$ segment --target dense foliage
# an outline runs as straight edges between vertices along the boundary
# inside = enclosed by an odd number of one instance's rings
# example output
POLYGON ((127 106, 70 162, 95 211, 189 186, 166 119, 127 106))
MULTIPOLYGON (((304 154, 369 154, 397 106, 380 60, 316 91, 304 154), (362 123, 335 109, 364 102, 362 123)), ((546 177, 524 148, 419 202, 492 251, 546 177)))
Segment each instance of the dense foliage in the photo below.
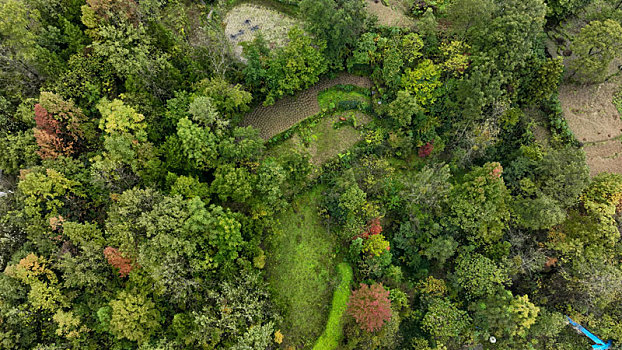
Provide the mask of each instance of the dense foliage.
POLYGON ((622 214, 622 174, 596 173, 586 165, 586 155, 565 122, 557 92, 560 83, 616 83, 622 51, 622 9, 618 0, 390 0, 390 7, 361 0, 267 0, 260 3, 293 16, 298 25, 283 29, 283 45, 265 35, 254 17, 246 20, 253 39, 240 43, 226 30, 225 15, 239 1, 35 0, 0 0, 0 349, 305 349, 562 349, 588 348, 590 342, 566 326, 564 315, 571 316, 602 338, 622 343, 622 214), (268 142, 244 118, 252 109, 281 103, 318 113, 268 142), (328 120, 331 130, 348 129, 361 138, 327 158, 320 153, 340 146, 328 133, 312 133, 313 127, 328 120), (303 91, 337 74, 358 77, 364 86, 341 85, 323 90, 311 103, 303 91), (401 26, 389 26, 371 13, 376 4, 387 11, 404 11, 401 26), (549 48, 555 39, 567 48, 560 57, 549 48), (298 137, 307 146, 319 140, 324 146, 290 147, 298 137), (561 28, 572 28, 569 38, 551 35, 561 28), (240 58, 233 54, 238 43, 242 46, 240 58))

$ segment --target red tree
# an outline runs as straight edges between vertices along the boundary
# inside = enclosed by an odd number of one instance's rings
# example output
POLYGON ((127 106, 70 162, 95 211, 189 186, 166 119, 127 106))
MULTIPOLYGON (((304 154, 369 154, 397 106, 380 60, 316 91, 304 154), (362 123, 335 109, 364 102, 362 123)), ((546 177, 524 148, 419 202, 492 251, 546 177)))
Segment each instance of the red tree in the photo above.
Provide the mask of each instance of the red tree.
POLYGON ((118 269, 119 269, 119 277, 125 277, 133 270, 134 266, 132 263, 131 259, 123 257, 120 251, 116 248, 110 247, 106 247, 104 250, 104 254, 109 264, 118 269))
POLYGON ((347 310, 348 314, 352 316, 363 330, 373 332, 381 329, 385 322, 389 321, 391 317, 391 313, 389 295, 389 291, 385 290, 382 284, 375 284, 369 286, 361 283, 360 289, 353 291, 350 297, 347 310))
POLYGON ((381 218, 377 217, 370 221, 365 231, 359 235, 356 236, 352 239, 361 238, 366 239, 373 235, 379 234, 381 233, 383 229, 380 223, 380 219, 381 218))
POLYGON ((424 158, 430 155, 434 148, 432 140, 419 148, 418 152, 418 156, 421 158, 424 158))
POLYGON ((81 110, 70 101, 66 102, 58 95, 47 92, 41 92, 40 102, 34 106, 36 127, 34 131, 36 141, 40 148, 38 154, 43 158, 55 158, 61 155, 70 155, 76 152, 82 142, 83 134, 79 124, 86 119, 81 110))

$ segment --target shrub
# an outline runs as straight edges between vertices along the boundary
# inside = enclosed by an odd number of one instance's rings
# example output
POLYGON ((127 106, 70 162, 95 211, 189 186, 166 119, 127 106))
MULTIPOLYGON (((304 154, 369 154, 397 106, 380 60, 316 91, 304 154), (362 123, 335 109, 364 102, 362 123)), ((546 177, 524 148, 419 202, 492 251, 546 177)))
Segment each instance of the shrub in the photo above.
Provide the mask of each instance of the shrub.
POLYGON ((377 257, 386 252, 390 250, 390 245, 389 243, 382 234, 378 234, 370 236, 365 243, 364 247, 362 251, 370 256, 377 257))
POLYGON ((374 284, 370 286, 361 283, 360 289, 353 291, 348 304, 348 314, 352 316, 364 331, 373 332, 381 329, 384 324, 390 320, 391 316, 391 303, 389 299, 389 291, 385 290, 382 284, 374 284))

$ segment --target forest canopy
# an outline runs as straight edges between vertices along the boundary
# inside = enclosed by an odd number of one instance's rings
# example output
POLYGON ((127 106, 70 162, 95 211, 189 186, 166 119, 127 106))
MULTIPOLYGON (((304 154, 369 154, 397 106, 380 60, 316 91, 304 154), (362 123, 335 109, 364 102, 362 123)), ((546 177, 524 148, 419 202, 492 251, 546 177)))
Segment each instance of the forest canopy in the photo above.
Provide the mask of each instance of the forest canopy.
POLYGON ((587 349, 594 343, 568 325, 568 316, 614 347, 622 343, 622 168, 619 163, 622 122, 622 3, 616 0, 206 0, 0 0, 0 349, 229 349, 233 350, 308 349, 388 349, 447 350, 472 349, 587 349))

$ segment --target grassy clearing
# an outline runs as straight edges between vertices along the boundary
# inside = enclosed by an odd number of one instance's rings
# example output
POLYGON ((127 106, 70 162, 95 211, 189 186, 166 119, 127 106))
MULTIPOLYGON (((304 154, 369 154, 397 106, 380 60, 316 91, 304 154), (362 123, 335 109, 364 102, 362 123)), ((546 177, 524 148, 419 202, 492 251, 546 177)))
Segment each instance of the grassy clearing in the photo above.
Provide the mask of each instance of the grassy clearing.
POLYGON ((342 317, 346 309, 350 293, 350 286, 353 276, 352 268, 347 263, 343 262, 337 266, 341 281, 333 295, 331 310, 325 330, 313 348, 313 350, 332 350, 337 348, 343 336, 342 327, 342 317))
POLYGON ((323 227, 318 211, 318 204, 323 188, 317 187, 297 198, 292 204, 292 208, 280 216, 280 225, 268 244, 267 264, 268 278, 277 303, 284 311, 285 343, 292 346, 310 347, 323 331, 329 310, 331 294, 336 283, 334 269, 336 261, 334 237, 323 227))
POLYGON ((268 155, 277 157, 281 154, 296 151, 308 152, 311 164, 314 166, 314 175, 317 175, 322 165, 328 160, 338 156, 353 146, 359 141, 363 139, 363 134, 360 130, 349 125, 343 125, 337 128, 335 126, 336 123, 341 123, 340 117, 354 120, 354 125, 358 126, 366 124, 372 120, 371 117, 359 111, 348 111, 328 116, 300 129, 289 139, 273 147, 268 150, 268 155))
POLYGON ((321 109, 327 109, 334 108, 339 105, 340 102, 345 101, 357 101, 368 104, 370 103, 369 97, 362 92, 366 89, 356 87, 351 85, 346 86, 337 86, 323 91, 318 94, 318 102, 321 109))
POLYGON ((342 117, 349 119, 355 119, 355 125, 361 125, 371 121, 370 117, 360 112, 348 111, 327 118, 321 121, 313 130, 313 140, 310 144, 312 152, 313 151, 311 160, 313 164, 318 166, 322 164, 326 161, 337 156, 341 153, 345 151, 363 138, 361 132, 351 126, 343 126, 337 129, 333 125, 342 117))
POLYGON ((376 2, 373 0, 366 0, 367 6, 367 10, 371 15, 375 15, 378 19, 378 23, 381 25, 390 26, 396 26, 404 28, 409 28, 413 26, 415 22, 414 20, 406 15, 408 5, 402 0, 394 0, 382 2, 383 1, 376 2))

